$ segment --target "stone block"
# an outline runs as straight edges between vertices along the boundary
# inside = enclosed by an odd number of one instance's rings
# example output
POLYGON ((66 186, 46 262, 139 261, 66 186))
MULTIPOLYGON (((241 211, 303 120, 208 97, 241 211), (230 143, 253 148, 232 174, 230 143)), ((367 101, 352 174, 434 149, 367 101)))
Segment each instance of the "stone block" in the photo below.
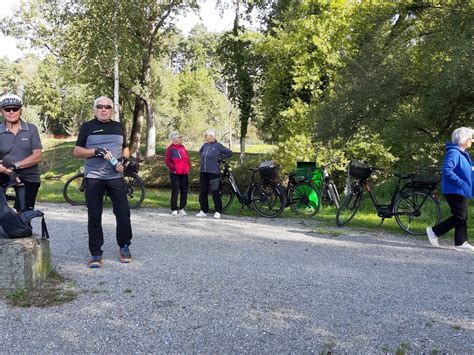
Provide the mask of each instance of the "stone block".
POLYGON ((51 270, 51 256, 49 240, 42 240, 38 235, 33 235, 31 238, 11 239, 0 238, 0 289, 33 288, 48 276, 51 270))

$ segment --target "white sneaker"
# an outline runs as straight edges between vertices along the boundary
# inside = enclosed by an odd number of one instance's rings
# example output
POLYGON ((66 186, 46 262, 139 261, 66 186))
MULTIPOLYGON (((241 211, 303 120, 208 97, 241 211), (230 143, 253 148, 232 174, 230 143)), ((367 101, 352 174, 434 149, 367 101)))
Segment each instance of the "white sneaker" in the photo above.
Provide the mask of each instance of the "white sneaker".
POLYGON ((215 212, 214 214, 214 218, 219 219, 221 218, 221 214, 219 212, 215 212))
POLYGON ((458 251, 461 251, 474 252, 474 246, 470 245, 467 241, 461 245, 455 246, 454 249, 458 251))
POLYGON ((179 210, 178 214, 181 216, 186 216, 187 214, 185 210, 184 209, 180 209, 182 210, 179 210))
POLYGON ((426 233, 430 242, 433 247, 439 247, 439 244, 438 239, 436 235, 433 231, 431 227, 427 227, 426 229, 426 233))
POLYGON ((206 217, 207 215, 207 213, 206 213, 201 210, 202 211, 198 211, 200 212, 196 214, 196 217, 206 217))
POLYGON ((178 211, 177 210, 173 210, 171 214, 173 216, 178 216, 178 211))

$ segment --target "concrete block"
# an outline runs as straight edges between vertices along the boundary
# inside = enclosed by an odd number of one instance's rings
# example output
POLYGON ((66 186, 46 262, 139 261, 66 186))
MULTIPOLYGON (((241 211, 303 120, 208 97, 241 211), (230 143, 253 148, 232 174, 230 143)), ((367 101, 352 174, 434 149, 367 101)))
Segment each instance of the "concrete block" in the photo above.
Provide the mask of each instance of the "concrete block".
POLYGON ((49 240, 43 240, 36 234, 31 237, 18 239, 8 239, 0 238, 0 289, 14 289, 26 287, 30 289, 36 286, 49 275, 51 268, 51 256, 49 240))

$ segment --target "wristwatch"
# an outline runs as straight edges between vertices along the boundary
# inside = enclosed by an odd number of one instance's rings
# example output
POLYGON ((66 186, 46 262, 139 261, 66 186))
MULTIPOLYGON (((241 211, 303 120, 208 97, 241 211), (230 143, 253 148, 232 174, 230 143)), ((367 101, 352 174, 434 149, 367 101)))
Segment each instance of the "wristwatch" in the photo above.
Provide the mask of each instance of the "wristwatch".
POLYGON ((14 163, 14 170, 16 170, 20 169, 20 165, 19 162, 15 162, 17 163, 14 163))

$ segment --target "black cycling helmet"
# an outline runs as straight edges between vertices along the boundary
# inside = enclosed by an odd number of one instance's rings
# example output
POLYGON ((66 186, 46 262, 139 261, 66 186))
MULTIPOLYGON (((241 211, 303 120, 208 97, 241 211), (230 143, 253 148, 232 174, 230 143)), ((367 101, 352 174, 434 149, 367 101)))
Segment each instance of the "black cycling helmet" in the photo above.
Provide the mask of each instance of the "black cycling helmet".
POLYGON ((4 94, 0 99, 0 106, 1 108, 6 107, 22 107, 23 105, 23 103, 20 97, 16 95, 12 94, 4 94))

